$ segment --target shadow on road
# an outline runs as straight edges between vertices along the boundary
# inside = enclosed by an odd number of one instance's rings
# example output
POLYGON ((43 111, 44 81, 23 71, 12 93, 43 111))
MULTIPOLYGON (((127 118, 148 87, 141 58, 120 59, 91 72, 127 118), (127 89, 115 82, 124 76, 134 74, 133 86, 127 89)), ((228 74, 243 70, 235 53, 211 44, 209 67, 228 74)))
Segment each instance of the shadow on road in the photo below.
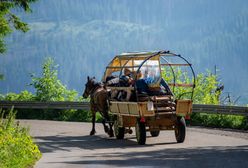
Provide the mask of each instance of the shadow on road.
POLYGON ((69 151, 68 148, 77 148, 91 150, 101 149, 116 148, 132 148, 139 147, 137 148, 143 147, 147 147, 157 145, 176 144, 176 142, 166 143, 160 143, 149 145, 142 146, 137 144, 136 140, 132 141, 131 139, 135 139, 135 137, 129 137, 122 140, 118 140, 114 138, 109 138, 105 136, 98 135, 92 136, 68 136, 58 135, 56 136, 43 136, 39 137, 39 136, 34 137, 36 140, 40 150, 43 153, 49 153, 58 150, 69 151))
POLYGON ((188 167, 192 168, 207 167, 216 168, 225 167, 232 167, 247 168, 248 162, 247 158, 248 156, 248 146, 240 146, 236 147, 212 147, 200 148, 182 149, 184 148, 176 149, 166 149, 156 150, 141 152, 117 153, 119 152, 111 153, 107 153, 104 157, 106 159, 98 160, 102 157, 102 154, 98 154, 87 156, 83 156, 89 158, 88 160, 82 159, 82 161, 63 162, 67 164, 92 165, 108 165, 120 167, 147 166, 156 167, 154 166, 165 167, 188 167))
POLYGON ((176 143, 175 142, 169 143, 160 143, 149 145, 139 146, 137 142, 132 140, 134 137, 122 140, 117 140, 114 138, 108 138, 102 135, 90 136, 63 136, 60 135, 56 136, 46 136, 34 137, 36 140, 42 153, 48 153, 56 151, 66 151, 70 152, 70 149, 78 148, 83 150, 97 150, 80 156, 79 159, 73 161, 51 162, 54 163, 63 163, 68 165, 103 166, 123 167, 144 166, 148 166, 155 167, 153 166, 170 167, 192 167, 190 168, 207 167, 215 168, 224 167, 247 167, 248 163, 248 146, 236 146, 232 147, 228 146, 202 147, 180 148, 166 148, 165 146, 176 143), (110 149, 103 153, 102 152, 98 153, 97 149, 110 149), (138 150, 131 150, 131 152, 125 149, 130 149, 131 147, 138 150), (159 148, 149 148, 150 146, 159 146, 159 148), (113 150, 115 148, 118 150, 113 150))

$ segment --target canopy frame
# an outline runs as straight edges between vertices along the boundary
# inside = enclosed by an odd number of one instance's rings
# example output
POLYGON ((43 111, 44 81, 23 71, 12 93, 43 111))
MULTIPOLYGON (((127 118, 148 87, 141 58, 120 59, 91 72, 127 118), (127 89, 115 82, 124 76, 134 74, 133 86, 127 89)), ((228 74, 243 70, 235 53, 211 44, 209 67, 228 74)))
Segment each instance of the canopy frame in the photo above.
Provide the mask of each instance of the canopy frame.
MULTIPOLYGON (((107 76, 113 73, 113 72, 117 72, 120 71, 119 73, 119 77, 121 77, 124 68, 132 68, 133 72, 135 67, 136 69, 137 67, 136 74, 134 79, 136 82, 137 78, 137 75, 140 70, 145 63, 149 60, 158 60, 159 62, 160 70, 161 72, 161 66, 169 66, 172 72, 173 78, 173 84, 171 84, 173 87, 173 93, 176 86, 177 87, 192 87, 191 98, 192 99, 194 98, 193 97, 196 79, 195 81, 195 73, 192 66, 187 59, 186 59, 179 54, 172 53, 169 51, 158 51, 156 52, 152 52, 132 53, 124 53, 120 55, 115 56, 111 62, 107 66, 103 76, 102 81, 106 81, 107 76), (193 84, 176 84, 176 78, 175 73, 173 69, 173 66, 189 66, 192 73, 193 79, 193 84), (183 64, 172 64, 164 57, 166 56, 173 56, 177 57, 181 59, 186 63, 183 64), (138 65, 134 65, 134 60, 144 60, 138 65), (165 64, 161 64, 160 66, 160 58, 161 58, 167 63, 165 64), (125 66, 130 62, 128 61, 132 61, 132 65, 130 66, 125 66)), ((136 86, 135 85, 134 88, 136 92, 137 90, 136 86)))

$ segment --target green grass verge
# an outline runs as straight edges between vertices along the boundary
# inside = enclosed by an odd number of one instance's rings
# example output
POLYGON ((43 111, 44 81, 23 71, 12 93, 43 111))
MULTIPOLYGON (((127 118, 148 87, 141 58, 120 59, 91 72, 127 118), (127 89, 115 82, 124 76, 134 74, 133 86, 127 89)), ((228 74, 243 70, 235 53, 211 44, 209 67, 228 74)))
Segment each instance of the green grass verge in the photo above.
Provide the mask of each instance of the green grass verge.
POLYGON ((41 154, 39 150, 37 145, 35 144, 34 143, 30 135, 29 134, 29 130, 26 128, 24 128, 15 123, 15 114, 12 109, 8 114, 5 119, 3 119, 4 113, 1 109, 0 111, 1 116, 0 123, 0 167, 3 168, 23 168, 32 167, 35 163, 35 162, 41 158, 41 154))
POLYGON ((248 129, 248 125, 246 117, 242 116, 232 115, 211 114, 203 113, 193 113, 191 117, 191 125, 198 125, 212 127, 230 128, 237 129, 248 129))

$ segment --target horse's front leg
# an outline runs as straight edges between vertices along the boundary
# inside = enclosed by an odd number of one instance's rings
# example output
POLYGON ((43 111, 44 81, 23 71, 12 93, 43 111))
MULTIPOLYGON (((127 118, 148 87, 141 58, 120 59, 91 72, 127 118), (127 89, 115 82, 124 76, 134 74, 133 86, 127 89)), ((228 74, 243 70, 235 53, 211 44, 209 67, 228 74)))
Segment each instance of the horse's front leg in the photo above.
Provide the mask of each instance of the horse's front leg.
POLYGON ((92 129, 90 133, 90 135, 94 135, 96 133, 95 128, 95 121, 96 113, 93 109, 92 114, 92 129))

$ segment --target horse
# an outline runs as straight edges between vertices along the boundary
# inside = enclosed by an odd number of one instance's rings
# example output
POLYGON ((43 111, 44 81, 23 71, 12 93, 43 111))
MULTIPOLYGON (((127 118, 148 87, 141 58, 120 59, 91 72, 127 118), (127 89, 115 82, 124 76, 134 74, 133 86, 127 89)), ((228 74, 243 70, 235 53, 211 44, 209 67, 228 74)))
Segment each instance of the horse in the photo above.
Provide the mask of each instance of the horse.
POLYGON ((104 131, 111 137, 113 137, 113 131, 112 127, 113 125, 110 121, 110 117, 108 113, 108 93, 107 91, 101 83, 95 81, 95 77, 91 78, 88 75, 87 79, 87 83, 85 85, 85 89, 83 94, 83 98, 86 98, 90 96, 90 109, 92 113, 92 129, 90 133, 90 135, 94 135, 96 133, 95 128, 95 122, 96 112, 100 112, 100 113, 103 118, 102 123, 104 127, 104 131), (106 124, 106 122, 107 120, 109 124, 109 129, 108 126, 106 124))

